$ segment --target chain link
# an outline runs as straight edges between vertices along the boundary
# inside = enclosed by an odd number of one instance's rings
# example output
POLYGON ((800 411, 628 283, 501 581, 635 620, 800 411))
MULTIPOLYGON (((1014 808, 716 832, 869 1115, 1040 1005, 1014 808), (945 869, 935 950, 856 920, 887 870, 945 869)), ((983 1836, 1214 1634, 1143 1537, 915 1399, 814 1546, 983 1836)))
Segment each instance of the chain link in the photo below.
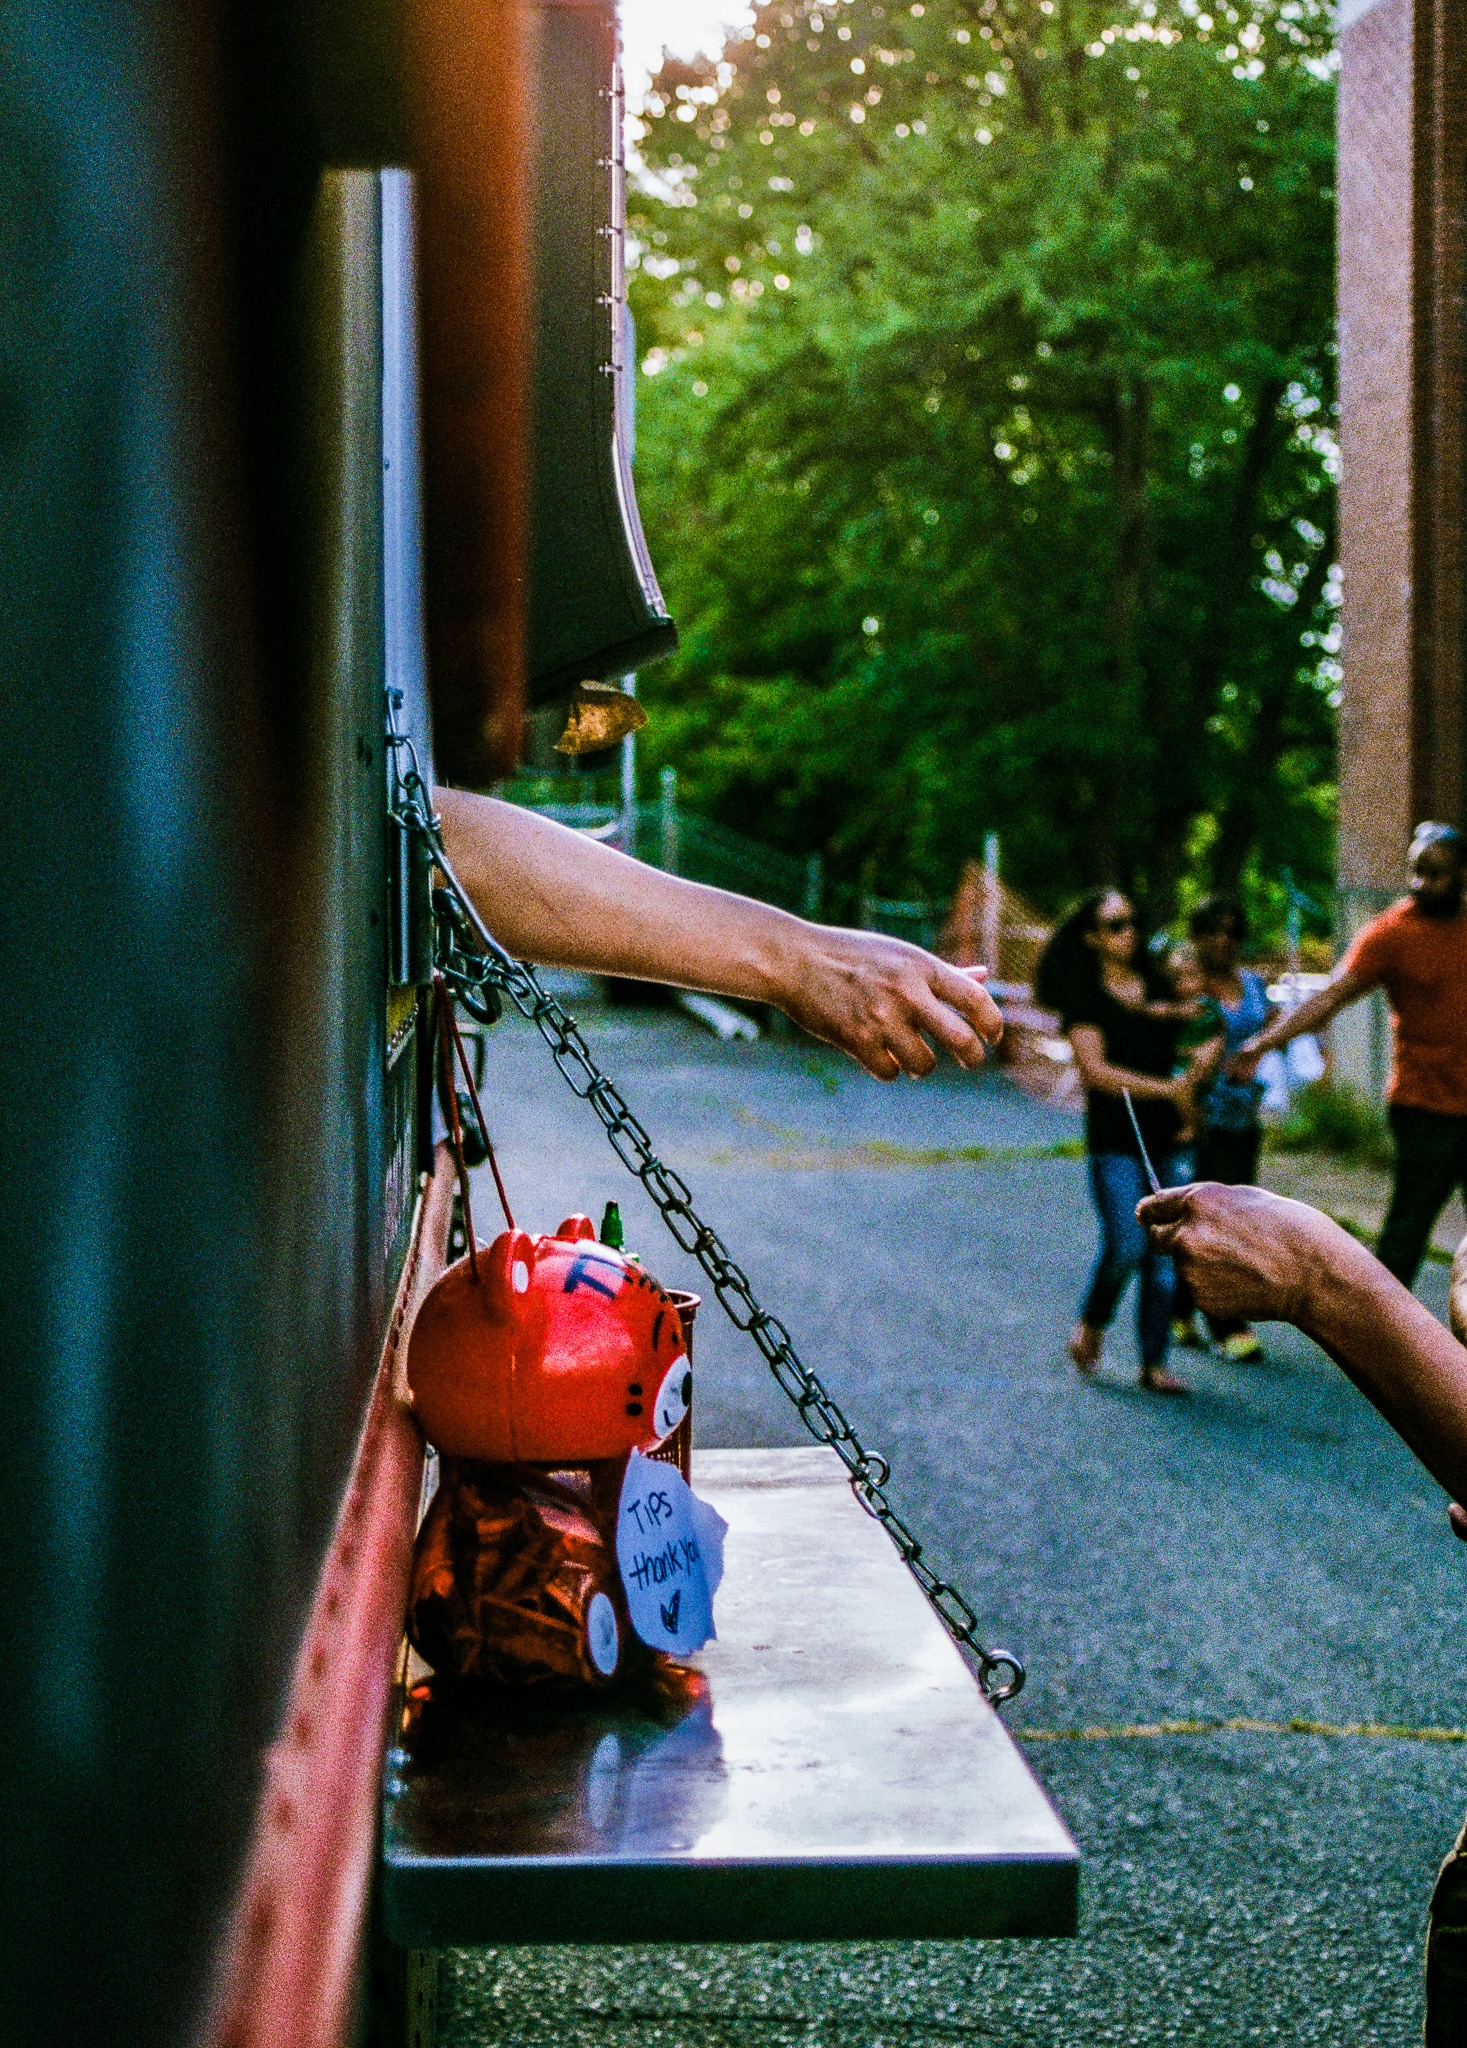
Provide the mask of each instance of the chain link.
POLYGON ((446 884, 434 890, 436 956, 443 978, 475 1014, 498 1014, 501 995, 538 1028, 566 1082, 593 1109, 619 1159, 642 1184, 679 1247, 698 1261, 730 1321, 749 1334, 811 1435, 839 1455, 860 1505, 882 1525, 949 1634, 976 1658, 982 1690, 995 1706, 1017 1695, 1025 1681, 1024 1665, 1008 1650, 987 1648, 977 1639, 977 1615, 959 1590, 927 1565, 922 1546, 887 1495, 890 1467, 884 1457, 867 1449, 816 1373, 801 1360, 786 1325, 761 1307, 748 1278, 715 1231, 696 1213, 689 1188, 656 1154, 648 1132, 595 1060, 574 1018, 544 989, 533 968, 513 958, 489 934, 450 865, 411 742, 389 734, 389 744, 407 751, 411 765, 397 777, 400 798, 394 815, 400 826, 425 834, 446 884))

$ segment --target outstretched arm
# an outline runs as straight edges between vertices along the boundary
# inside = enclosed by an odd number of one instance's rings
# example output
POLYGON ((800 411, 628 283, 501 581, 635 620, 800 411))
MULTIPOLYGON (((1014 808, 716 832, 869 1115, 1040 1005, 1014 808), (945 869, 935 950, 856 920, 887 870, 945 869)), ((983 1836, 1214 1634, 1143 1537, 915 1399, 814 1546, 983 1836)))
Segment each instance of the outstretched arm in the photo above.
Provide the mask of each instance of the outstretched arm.
POLYGON ((1229 1062, 1227 1070, 1231 1078, 1251 1081, 1264 1054, 1281 1048, 1296 1037, 1323 1029, 1340 1010, 1366 993, 1373 984, 1350 969, 1341 967, 1325 986, 1293 1009, 1281 1011, 1273 1022, 1252 1037, 1229 1062))
POLYGON ((690 988, 775 1004, 816 1037, 841 1047, 881 1080, 929 1073, 936 1064, 935 1043, 968 1068, 981 1062, 984 1042, 1001 1036, 1002 1017, 975 974, 952 967, 920 948, 881 934, 815 925, 764 904, 663 873, 526 809, 470 793, 439 789, 434 794, 449 858, 490 931, 510 952, 537 962, 690 988))
POLYGON ((1385 1417, 1455 1501, 1467 1497, 1467 1350, 1357 1240, 1316 1210, 1256 1188, 1203 1184, 1145 1199, 1136 1211, 1158 1249, 1172 1254, 1201 1307, 1212 1313, 1291 1322, 1320 1344, 1385 1417))

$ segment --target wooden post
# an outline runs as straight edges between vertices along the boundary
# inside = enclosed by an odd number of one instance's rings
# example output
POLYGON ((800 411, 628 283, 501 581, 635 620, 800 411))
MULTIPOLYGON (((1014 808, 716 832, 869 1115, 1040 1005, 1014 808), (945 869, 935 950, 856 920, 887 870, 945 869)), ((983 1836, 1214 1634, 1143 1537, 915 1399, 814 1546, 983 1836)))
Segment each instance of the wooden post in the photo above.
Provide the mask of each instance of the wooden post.
MULTIPOLYGON (((635 857, 637 849, 637 806, 636 739, 635 732, 628 732, 622 740, 620 762, 621 779, 619 845, 624 853, 635 857)), ((636 676, 628 675, 623 680, 623 691, 632 696, 636 696, 636 676)))
POLYGON ((665 871, 675 874, 679 871, 680 850, 676 787, 676 769, 670 765, 662 769, 660 776, 661 835, 662 865, 665 871))
POLYGON ((985 835, 984 853, 983 926, 983 963, 987 966, 991 980, 999 977, 999 942, 1001 905, 999 873, 1000 843, 998 833, 990 832, 985 835))

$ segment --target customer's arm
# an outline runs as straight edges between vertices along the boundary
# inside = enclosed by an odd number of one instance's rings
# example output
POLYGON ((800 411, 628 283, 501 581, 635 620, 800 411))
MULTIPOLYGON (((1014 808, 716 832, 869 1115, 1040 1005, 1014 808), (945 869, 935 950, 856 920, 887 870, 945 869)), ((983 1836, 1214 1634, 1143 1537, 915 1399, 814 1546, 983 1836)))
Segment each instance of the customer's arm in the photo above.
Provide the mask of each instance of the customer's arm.
POLYGON ((1328 983, 1293 1009, 1279 1011, 1274 1020, 1245 1043, 1227 1064, 1227 1073, 1234 1079, 1251 1081, 1261 1060, 1268 1052, 1280 1049, 1296 1037, 1324 1029, 1339 1011, 1368 992, 1374 984, 1343 964, 1335 972, 1328 983))
POLYGON ((663 873, 523 808, 469 793, 435 790, 447 854, 490 931, 510 952, 537 962, 696 989, 775 1004, 811 1033, 847 1051, 879 1079, 926 1074, 937 1064, 929 1039, 967 1068, 980 1063, 983 1043, 1001 1036, 1002 1017, 975 974, 950 966, 922 949, 886 935, 818 926, 767 905, 663 873))
POLYGON ((1252 1187, 1227 1188, 1205 1182, 1189 1189, 1168 1191, 1141 1202, 1137 1212, 1157 1248, 1172 1255, 1200 1305, 1212 1314, 1291 1322, 1313 1338, 1345 1371, 1455 1500, 1467 1499, 1467 1350, 1352 1236, 1314 1209, 1252 1187))

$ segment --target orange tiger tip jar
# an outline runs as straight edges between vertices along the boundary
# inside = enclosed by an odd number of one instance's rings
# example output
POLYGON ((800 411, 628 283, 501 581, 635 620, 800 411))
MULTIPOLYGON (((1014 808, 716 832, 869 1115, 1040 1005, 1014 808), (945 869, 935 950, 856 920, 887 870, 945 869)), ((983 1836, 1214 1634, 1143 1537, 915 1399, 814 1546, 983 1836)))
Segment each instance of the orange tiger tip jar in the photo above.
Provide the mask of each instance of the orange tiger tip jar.
POLYGON ((691 1408, 691 1373, 679 1310, 667 1291, 618 1250, 597 1241, 589 1216, 568 1217, 551 1236, 507 1230, 472 1262, 465 1256, 439 1278, 417 1312, 408 1352, 406 1375, 423 1434, 444 1455, 487 1463, 582 1466, 659 1445, 677 1429, 691 1408))

